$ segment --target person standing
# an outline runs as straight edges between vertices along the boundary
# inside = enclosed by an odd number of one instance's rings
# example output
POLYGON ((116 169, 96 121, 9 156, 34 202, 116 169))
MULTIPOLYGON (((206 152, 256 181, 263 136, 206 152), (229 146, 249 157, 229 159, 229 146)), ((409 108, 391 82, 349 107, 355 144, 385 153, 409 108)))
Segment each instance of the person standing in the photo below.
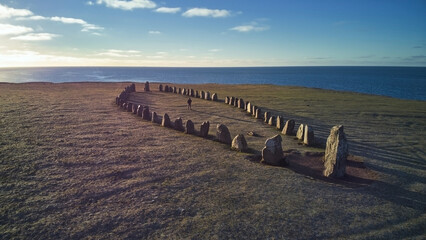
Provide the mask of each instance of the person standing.
POLYGON ((192 100, 190 97, 187 101, 188 106, 188 110, 192 110, 191 106, 192 102, 192 100))

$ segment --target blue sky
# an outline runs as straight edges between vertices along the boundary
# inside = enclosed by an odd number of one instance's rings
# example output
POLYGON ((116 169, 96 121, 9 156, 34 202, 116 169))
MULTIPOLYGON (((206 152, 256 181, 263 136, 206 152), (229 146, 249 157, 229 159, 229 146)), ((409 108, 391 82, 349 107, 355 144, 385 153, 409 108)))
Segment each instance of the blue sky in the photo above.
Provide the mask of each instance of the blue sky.
POLYGON ((0 0, 0 67, 23 66, 169 66, 173 67, 230 66, 392 66, 426 66, 426 0, 399 0, 314 0, 310 1, 292 0, 251 1, 243 0, 172 0, 168 1, 146 0, 72 0, 0 0))

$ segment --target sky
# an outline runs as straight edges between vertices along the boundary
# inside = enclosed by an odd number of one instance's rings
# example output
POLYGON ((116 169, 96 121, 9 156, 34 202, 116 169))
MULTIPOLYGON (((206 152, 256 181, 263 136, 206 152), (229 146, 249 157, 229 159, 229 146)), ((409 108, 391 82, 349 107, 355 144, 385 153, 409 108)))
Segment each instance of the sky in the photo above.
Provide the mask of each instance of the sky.
POLYGON ((54 0, 0 0, 0 67, 75 66, 149 66, 172 67, 225 67, 248 66, 426 66, 426 0, 239 0, 54 0))

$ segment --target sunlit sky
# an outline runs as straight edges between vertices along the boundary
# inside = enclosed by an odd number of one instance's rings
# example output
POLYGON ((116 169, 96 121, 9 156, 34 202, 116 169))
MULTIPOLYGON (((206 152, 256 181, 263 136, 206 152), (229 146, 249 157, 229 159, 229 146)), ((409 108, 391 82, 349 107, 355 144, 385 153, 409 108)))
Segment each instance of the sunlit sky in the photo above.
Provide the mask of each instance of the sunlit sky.
POLYGON ((172 67, 265 66, 426 66, 426 0, 420 0, 274 0, 169 0, 80 0, 0 0, 0 67, 37 66, 168 66, 172 67))

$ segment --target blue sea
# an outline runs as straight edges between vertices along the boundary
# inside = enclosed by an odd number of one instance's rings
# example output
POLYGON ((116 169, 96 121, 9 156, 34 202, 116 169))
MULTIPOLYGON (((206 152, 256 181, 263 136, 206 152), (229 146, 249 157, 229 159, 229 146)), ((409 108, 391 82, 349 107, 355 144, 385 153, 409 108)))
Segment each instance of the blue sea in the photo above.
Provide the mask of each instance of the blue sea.
POLYGON ((268 84, 294 86, 298 86, 354 92, 387 96, 396 98, 426 101, 426 67, 258 67, 236 68, 171 68, 149 67, 53 67, 51 68, 0 68, 0 82, 12 82, 16 83, 29 82, 53 82, 57 83, 64 82, 120 82, 124 81, 137 82, 143 82, 147 81, 154 82, 185 83, 197 84, 202 83, 235 84, 268 84))

